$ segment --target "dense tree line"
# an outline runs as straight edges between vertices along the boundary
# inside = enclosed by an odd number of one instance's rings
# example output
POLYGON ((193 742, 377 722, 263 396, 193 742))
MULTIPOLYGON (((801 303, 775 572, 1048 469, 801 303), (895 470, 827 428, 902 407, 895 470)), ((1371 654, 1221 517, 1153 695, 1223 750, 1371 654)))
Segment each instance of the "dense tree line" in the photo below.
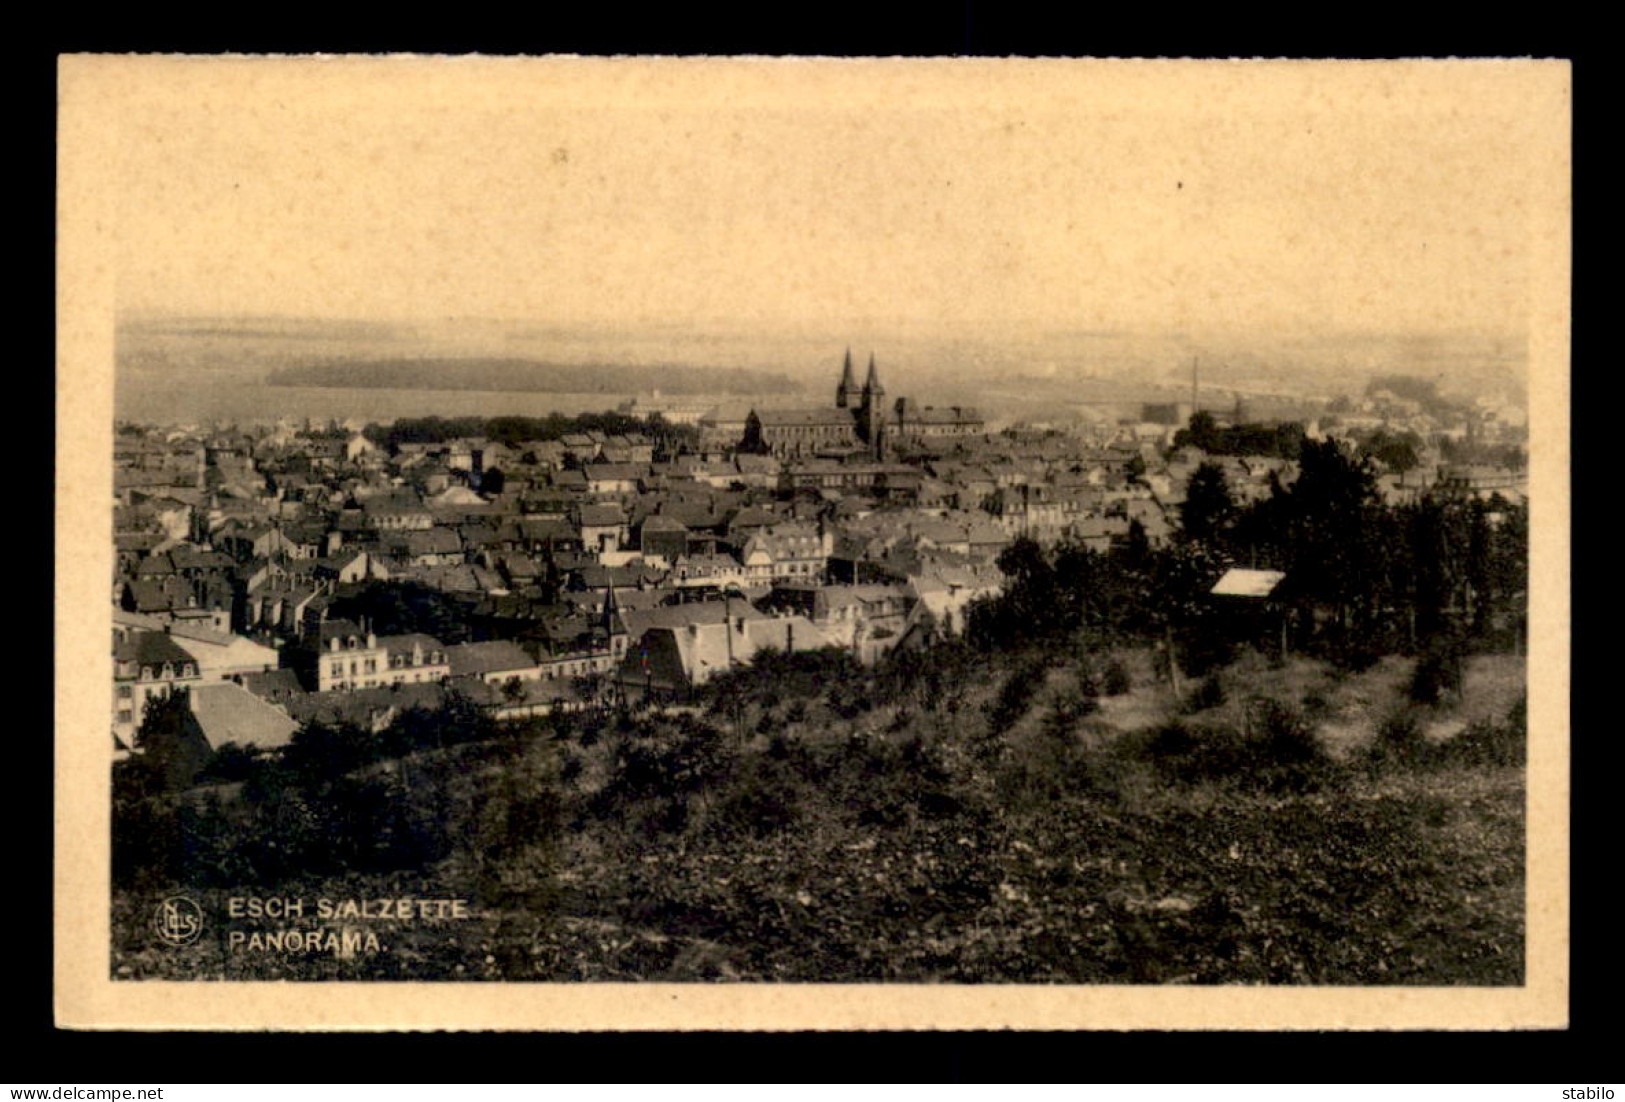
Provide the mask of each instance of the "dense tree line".
POLYGON ((1191 446, 1211 455, 1241 456, 1246 455, 1296 458, 1305 436, 1302 424, 1294 422, 1275 424, 1242 424, 1231 426, 1220 426, 1211 414, 1204 410, 1193 414, 1187 427, 1176 432, 1173 443, 1175 448, 1191 446))
POLYGON ((376 636, 388 636, 410 634, 427 634, 447 645, 471 641, 469 622, 471 604, 463 602, 443 591, 414 580, 370 581, 356 589, 339 593, 330 609, 331 617, 361 623, 364 619, 376 636))
POLYGON ((1287 577, 1273 596, 1289 626, 1288 642, 1356 663, 1386 653, 1472 646, 1510 649, 1522 633, 1527 569, 1528 507, 1499 500, 1432 496, 1414 504, 1386 505, 1378 498, 1372 464, 1330 442, 1303 441, 1299 449, 1300 477, 1288 488, 1275 481, 1270 496, 1245 508, 1234 501, 1217 466, 1203 465, 1193 474, 1182 510, 1182 534, 1164 548, 1152 549, 1133 537, 1107 554, 1067 541, 1047 550, 1024 538, 1009 546, 998 561, 1008 580, 1005 593, 972 608, 970 638, 986 649, 1003 649, 1024 637, 1055 638, 1083 630, 1114 636, 1179 642, 1187 672, 1198 673, 1258 626, 1240 605, 1223 610, 1208 592, 1229 565, 1279 570, 1287 577))
POLYGON ((782 374, 754 369, 722 369, 685 365, 638 365, 587 363, 557 363, 527 359, 483 358, 428 358, 360 359, 282 367, 271 371, 266 381, 275 386, 450 390, 475 390, 524 393, 608 394, 644 392, 654 385, 669 394, 753 394, 794 392, 795 384, 782 374))
POLYGON ((393 451, 403 444, 441 444, 464 438, 484 438, 503 445, 517 448, 529 443, 559 440, 568 435, 594 431, 609 435, 641 434, 655 441, 657 449, 669 455, 698 443, 698 429, 693 426, 673 424, 657 414, 643 419, 612 410, 569 415, 555 412, 543 417, 512 416, 443 418, 436 416, 399 419, 388 425, 370 424, 362 431, 375 444, 393 451))

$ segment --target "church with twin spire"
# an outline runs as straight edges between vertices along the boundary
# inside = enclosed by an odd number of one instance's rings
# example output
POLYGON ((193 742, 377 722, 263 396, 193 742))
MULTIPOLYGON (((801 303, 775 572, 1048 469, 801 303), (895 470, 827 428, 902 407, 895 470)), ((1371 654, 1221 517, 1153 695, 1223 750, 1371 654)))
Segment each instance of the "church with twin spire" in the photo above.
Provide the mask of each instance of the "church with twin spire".
POLYGON ((901 397, 889 411, 873 353, 870 354, 866 377, 861 389, 856 382, 851 351, 847 349, 833 407, 753 409, 747 418, 742 450, 784 458, 863 454, 876 461, 885 461, 889 447, 902 439, 978 434, 985 428, 977 410, 966 407, 920 407, 901 397))

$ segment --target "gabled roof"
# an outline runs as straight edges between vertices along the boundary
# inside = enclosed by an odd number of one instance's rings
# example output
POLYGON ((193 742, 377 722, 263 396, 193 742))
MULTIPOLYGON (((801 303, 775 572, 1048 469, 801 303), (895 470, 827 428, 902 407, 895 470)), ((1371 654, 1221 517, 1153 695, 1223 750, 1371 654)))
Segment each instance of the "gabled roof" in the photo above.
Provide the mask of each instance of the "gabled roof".
POLYGON ((193 688, 190 697, 192 711, 211 747, 216 749, 228 743, 263 749, 274 749, 288 745, 298 725, 288 714, 237 684, 228 681, 200 685, 193 688))
POLYGON ((645 534, 657 532, 687 532, 687 525, 673 516, 659 513, 653 513, 644 518, 640 525, 640 531, 645 534))
POLYGON ((444 654, 446 648, 436 639, 423 633, 409 633, 400 635, 377 637, 377 645, 392 654, 409 654, 416 648, 421 649, 427 657, 429 653, 438 651, 444 654))
POLYGON ((147 631, 133 631, 123 640, 115 643, 112 656, 118 661, 132 661, 143 666, 160 666, 167 663, 172 665, 187 664, 196 665, 196 659, 179 645, 167 633, 147 631))
POLYGON ((1286 574, 1278 571, 1237 568, 1230 568, 1209 591, 1216 596, 1231 596, 1257 599, 1269 597, 1284 579, 1286 574))
POLYGON ((649 630, 659 628, 685 628, 690 624, 706 625, 723 623, 725 617, 731 614, 734 621, 767 618, 746 600, 737 598, 731 601, 714 600, 689 602, 676 605, 667 605, 641 610, 625 610, 622 615, 630 635, 636 638, 649 630))
POLYGON ((306 692, 293 669, 284 668, 275 670, 241 675, 240 681, 244 688, 256 696, 277 704, 284 704, 291 700, 305 696, 306 692))
POLYGON ((585 466, 585 473, 589 481, 609 480, 614 481, 637 481, 649 473, 648 464, 624 463, 593 463, 585 466))
POLYGON ((822 408, 776 409, 759 409, 752 412, 764 428, 776 427, 841 426, 851 428, 855 424, 852 411, 835 407, 822 408))
POLYGON ((456 645, 446 648, 446 654, 453 677, 460 677, 519 671, 536 668, 537 662, 517 644, 510 641, 489 641, 456 645))
POLYGON ((583 527, 616 527, 625 523, 625 517, 619 505, 614 503, 582 505, 579 510, 579 524, 583 527))
POLYGON ((421 501, 416 495, 397 493, 372 496, 361 502, 361 508, 365 513, 375 515, 387 515, 403 513, 416 513, 428 511, 421 501))
POLYGON ((416 555, 433 554, 453 554, 460 553, 462 549, 462 542, 454 529, 438 527, 408 531, 403 534, 403 540, 410 554, 416 555))
POLYGON ((545 542, 550 540, 572 542, 578 539, 578 532, 564 519, 527 518, 519 520, 518 529, 520 538, 530 541, 545 542))

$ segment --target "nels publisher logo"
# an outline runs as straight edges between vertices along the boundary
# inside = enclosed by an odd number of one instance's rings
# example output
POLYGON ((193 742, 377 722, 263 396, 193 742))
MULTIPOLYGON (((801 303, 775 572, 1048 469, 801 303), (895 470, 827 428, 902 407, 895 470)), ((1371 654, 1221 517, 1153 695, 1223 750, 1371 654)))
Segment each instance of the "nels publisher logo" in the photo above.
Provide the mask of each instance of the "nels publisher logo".
POLYGON ((196 939, 202 930, 203 916, 199 905, 189 898, 182 896, 173 896, 165 899, 158 905, 154 918, 155 925, 159 938, 170 945, 179 946, 187 944, 196 939))

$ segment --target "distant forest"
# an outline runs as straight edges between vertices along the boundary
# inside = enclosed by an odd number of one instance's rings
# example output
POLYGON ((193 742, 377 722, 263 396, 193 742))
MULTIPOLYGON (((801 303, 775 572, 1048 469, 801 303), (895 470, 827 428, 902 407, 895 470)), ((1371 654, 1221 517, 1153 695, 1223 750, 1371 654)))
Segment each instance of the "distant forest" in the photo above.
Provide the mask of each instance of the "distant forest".
POLYGON ((516 416, 443 418, 435 416, 399 419, 387 425, 370 424, 362 431, 373 442, 394 452, 402 444, 440 444, 459 439, 481 437, 509 447, 519 447, 529 442, 561 440, 565 435, 595 431, 609 435, 639 433, 651 438, 661 453, 674 454, 685 447, 692 448, 698 441, 698 429, 691 425, 672 424, 657 415, 644 419, 613 411, 572 416, 556 413, 541 418, 516 416))
POLYGON ((271 385, 344 388, 417 389, 562 393, 631 393, 656 389, 671 395, 792 393, 799 388, 781 374, 749 369, 724 369, 675 365, 641 366, 597 364, 565 364, 523 359, 424 358, 351 360, 282 368, 271 372, 266 381, 271 385))

